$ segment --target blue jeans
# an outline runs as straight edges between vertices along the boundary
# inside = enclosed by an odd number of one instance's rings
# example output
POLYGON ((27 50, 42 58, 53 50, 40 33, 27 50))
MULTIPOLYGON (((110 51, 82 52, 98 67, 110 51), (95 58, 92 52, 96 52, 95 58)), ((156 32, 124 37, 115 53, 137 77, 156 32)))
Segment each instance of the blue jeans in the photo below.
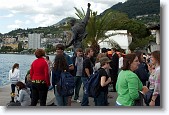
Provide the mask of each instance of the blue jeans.
POLYGON ((84 86, 83 91, 83 97, 82 101, 81 106, 88 106, 89 102, 88 95, 88 90, 87 92, 88 86, 88 78, 86 77, 81 77, 82 82, 84 86))
POLYGON ((64 97, 66 96, 61 96, 59 95, 56 87, 58 86, 55 86, 55 94, 56 102, 57 106, 67 106, 68 104, 68 96, 64 97))
POLYGON ((99 93, 98 97, 95 98, 95 106, 107 106, 107 92, 100 92, 100 95, 99 93))
POLYGON ((79 93, 81 86, 82 83, 81 76, 76 76, 74 77, 75 83, 75 93, 74 100, 77 100, 79 97, 79 93))

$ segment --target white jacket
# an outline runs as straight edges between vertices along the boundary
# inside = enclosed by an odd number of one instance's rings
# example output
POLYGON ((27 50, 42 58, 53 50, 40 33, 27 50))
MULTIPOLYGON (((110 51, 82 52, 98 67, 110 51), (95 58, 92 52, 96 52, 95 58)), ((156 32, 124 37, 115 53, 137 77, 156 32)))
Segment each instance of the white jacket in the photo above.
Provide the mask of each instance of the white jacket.
POLYGON ((9 72, 9 80, 10 80, 12 84, 16 84, 19 80, 20 76, 20 70, 16 68, 15 68, 12 74, 12 68, 9 72))

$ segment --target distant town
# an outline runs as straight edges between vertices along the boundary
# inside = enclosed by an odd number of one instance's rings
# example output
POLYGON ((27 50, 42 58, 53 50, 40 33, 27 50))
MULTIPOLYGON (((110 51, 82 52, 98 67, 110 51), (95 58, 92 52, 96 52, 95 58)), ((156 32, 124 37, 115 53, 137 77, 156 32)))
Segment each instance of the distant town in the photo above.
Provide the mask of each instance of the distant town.
POLYGON ((64 31, 62 38, 57 37, 51 34, 44 35, 43 33, 35 33, 27 34, 27 36, 24 35, 20 33, 17 33, 17 35, 15 37, 7 35, 2 38, 1 37, 0 46, 0 53, 13 53, 28 54, 32 54, 36 48, 41 48, 45 49, 47 53, 51 54, 54 53, 54 46, 59 43, 65 44, 66 42, 66 40, 70 39, 69 33, 68 31, 64 31))

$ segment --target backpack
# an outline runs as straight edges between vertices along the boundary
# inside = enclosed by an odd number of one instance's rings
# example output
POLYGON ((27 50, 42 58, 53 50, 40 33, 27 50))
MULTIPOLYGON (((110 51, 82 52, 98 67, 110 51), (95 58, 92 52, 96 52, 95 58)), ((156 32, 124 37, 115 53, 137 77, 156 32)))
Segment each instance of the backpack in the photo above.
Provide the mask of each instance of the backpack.
POLYGON ((74 90, 75 84, 74 77, 68 72, 61 72, 60 79, 57 85, 58 85, 58 89, 57 87, 58 93, 62 96, 72 96, 74 94, 74 90))
POLYGON ((95 71, 94 73, 90 75, 88 82, 88 96, 91 97, 95 98, 96 97, 99 95, 100 83, 99 70, 95 71))

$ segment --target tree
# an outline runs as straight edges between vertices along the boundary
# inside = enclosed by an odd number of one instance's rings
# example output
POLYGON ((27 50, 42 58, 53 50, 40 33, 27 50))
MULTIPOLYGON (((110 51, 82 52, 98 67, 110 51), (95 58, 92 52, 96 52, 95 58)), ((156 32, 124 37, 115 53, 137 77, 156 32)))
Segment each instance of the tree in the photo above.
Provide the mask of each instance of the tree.
MULTIPOLYGON (((87 27, 87 33, 88 33, 87 37, 83 42, 84 47, 86 47, 90 46, 94 50, 96 54, 99 53, 100 47, 98 44, 103 41, 103 40, 107 38, 104 33, 112 28, 112 24, 111 24, 113 19, 115 18, 117 19, 119 17, 123 19, 127 19, 128 21, 128 19, 127 15, 124 14, 117 11, 108 10, 107 12, 102 15, 97 16, 97 12, 92 12, 91 10, 91 14, 87 27)), ((85 15, 85 14, 84 10, 80 11, 79 9, 75 8, 76 12, 77 12, 76 15, 82 20, 85 15)))

